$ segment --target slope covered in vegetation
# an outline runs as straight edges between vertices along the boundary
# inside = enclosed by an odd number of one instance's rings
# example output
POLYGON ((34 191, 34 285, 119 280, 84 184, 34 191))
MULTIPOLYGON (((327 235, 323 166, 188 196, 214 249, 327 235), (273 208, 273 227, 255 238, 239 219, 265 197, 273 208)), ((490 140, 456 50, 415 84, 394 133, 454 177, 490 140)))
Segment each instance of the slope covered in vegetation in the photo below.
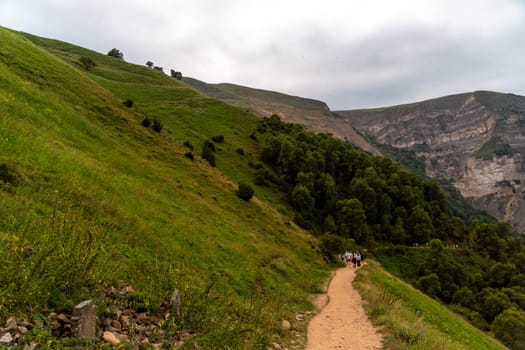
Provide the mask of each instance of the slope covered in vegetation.
POLYGON ((358 270, 354 284, 358 289, 367 303, 365 307, 374 322, 383 327, 385 335, 384 348, 389 349, 456 349, 507 349, 503 345, 474 327, 464 320, 448 310, 441 304, 385 271, 374 261, 369 261, 367 266, 358 270))
MULTIPOLYGON (((512 264, 520 274, 524 273, 515 256, 523 246, 504 227, 488 224, 489 236, 452 215, 446 198, 435 183, 419 178, 387 159, 372 157, 331 136, 306 133, 300 126, 283 123, 276 117, 262 119, 205 96, 161 72, 65 43, 0 29, 0 151, 0 321, 14 314, 36 325, 25 338, 45 344, 50 338, 51 312, 68 312, 77 303, 90 297, 96 301, 99 320, 122 320, 122 307, 158 317, 146 340, 151 344, 211 349, 266 349, 273 343, 292 345, 293 332, 282 328, 282 319, 296 323, 296 314, 312 309, 307 296, 318 291, 327 271, 318 247, 318 240, 290 222, 288 214, 294 215, 296 222, 321 236, 323 253, 327 256, 357 243, 372 247, 393 242, 402 244, 423 243, 435 237, 451 243, 469 244, 485 238, 468 249, 487 252, 493 261, 512 264), (238 182, 255 184, 256 196, 248 201, 238 198, 238 182), (180 312, 166 313, 166 302, 176 289, 180 294, 180 312)), ((501 311, 521 317, 515 303, 501 311)), ((144 326, 137 320, 132 329, 144 326)), ((503 282, 520 283, 520 278, 503 282)))
MULTIPOLYGON (((66 44, 30 36, 34 43, 11 31, 0 29, 0 150, 0 242, 0 319, 17 314, 31 323, 47 322, 49 311, 65 312, 83 299, 94 298, 100 319, 114 317, 119 307, 106 298, 108 289, 131 285, 132 292, 119 302, 154 314, 176 289, 181 293, 181 316, 163 322, 149 341, 174 345, 183 333, 192 334, 186 345, 198 344, 205 348, 265 348, 273 341, 287 341, 291 335, 281 330, 281 319, 293 320, 294 313, 310 309, 305 297, 317 289, 325 275, 325 268, 315 249, 314 241, 266 203, 254 198, 249 203, 238 198, 236 181, 249 177, 247 161, 256 150, 249 136, 257 118, 219 102, 205 97, 158 72, 66 44), (183 141, 199 147, 202 141, 216 134, 224 134, 225 141, 220 145, 218 166, 229 178, 196 156, 191 161, 183 141), (160 120, 164 128, 158 132, 140 125, 145 117, 160 120), (77 64, 81 56, 88 56, 97 64, 90 72, 83 71, 77 64), (135 101, 130 109, 122 103, 128 99, 135 101), (236 148, 244 148, 246 156, 240 157, 236 148)), ((34 327, 32 337, 37 340, 45 331, 34 327)))

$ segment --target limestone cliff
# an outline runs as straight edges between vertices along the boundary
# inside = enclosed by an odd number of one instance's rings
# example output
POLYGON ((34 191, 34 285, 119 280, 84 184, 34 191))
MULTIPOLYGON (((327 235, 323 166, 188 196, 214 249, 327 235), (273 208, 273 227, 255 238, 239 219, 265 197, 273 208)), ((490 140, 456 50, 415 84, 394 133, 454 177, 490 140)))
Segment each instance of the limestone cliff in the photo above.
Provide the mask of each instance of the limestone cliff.
POLYGON ((505 219, 521 231, 525 233, 525 97, 491 92, 475 92, 450 96, 412 104, 380 109, 368 110, 342 111, 337 113, 347 117, 358 130, 382 144, 387 144, 395 147, 414 150, 425 163, 425 169, 428 176, 450 180, 459 189, 463 196, 472 200, 475 205, 500 219, 505 219))

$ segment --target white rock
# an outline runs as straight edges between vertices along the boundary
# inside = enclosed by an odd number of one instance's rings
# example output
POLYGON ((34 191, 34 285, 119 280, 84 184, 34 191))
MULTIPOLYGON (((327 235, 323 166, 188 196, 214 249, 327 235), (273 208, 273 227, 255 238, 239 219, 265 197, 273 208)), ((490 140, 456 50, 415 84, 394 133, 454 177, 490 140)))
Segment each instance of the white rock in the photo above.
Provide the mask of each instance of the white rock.
POLYGON ((103 334, 103 338, 104 340, 112 345, 117 345, 121 343, 121 341, 117 336, 117 335, 109 331, 105 331, 103 334))
POLYGON ((0 338, 0 343, 7 344, 12 342, 13 340, 13 338, 10 333, 6 333, 1 337, 0 338))

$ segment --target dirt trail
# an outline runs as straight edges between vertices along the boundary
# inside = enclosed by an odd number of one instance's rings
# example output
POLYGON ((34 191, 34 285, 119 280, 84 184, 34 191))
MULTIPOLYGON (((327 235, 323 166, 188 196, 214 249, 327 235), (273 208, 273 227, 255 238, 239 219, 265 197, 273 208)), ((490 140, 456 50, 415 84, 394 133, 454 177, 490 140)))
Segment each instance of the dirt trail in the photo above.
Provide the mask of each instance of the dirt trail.
POLYGON ((310 322, 308 326, 308 338, 306 350, 318 350, 343 349, 348 350, 357 349, 361 350, 366 349, 381 349, 382 338, 365 313, 363 306, 363 302, 358 292, 353 288, 352 284, 355 274, 355 269, 350 265, 347 267, 337 270, 330 283, 328 289, 328 303, 310 322))

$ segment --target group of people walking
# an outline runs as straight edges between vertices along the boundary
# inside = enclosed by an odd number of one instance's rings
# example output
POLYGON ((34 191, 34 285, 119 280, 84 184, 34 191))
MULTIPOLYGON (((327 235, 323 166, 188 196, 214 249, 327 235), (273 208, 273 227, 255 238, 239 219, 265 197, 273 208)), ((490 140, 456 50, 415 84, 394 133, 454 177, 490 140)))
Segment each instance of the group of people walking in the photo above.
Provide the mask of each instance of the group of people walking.
POLYGON ((361 265, 361 263, 363 259, 363 256, 360 251, 356 252, 350 252, 346 251, 346 252, 340 255, 341 260, 347 264, 345 265, 353 264, 354 268, 362 266, 361 265))

